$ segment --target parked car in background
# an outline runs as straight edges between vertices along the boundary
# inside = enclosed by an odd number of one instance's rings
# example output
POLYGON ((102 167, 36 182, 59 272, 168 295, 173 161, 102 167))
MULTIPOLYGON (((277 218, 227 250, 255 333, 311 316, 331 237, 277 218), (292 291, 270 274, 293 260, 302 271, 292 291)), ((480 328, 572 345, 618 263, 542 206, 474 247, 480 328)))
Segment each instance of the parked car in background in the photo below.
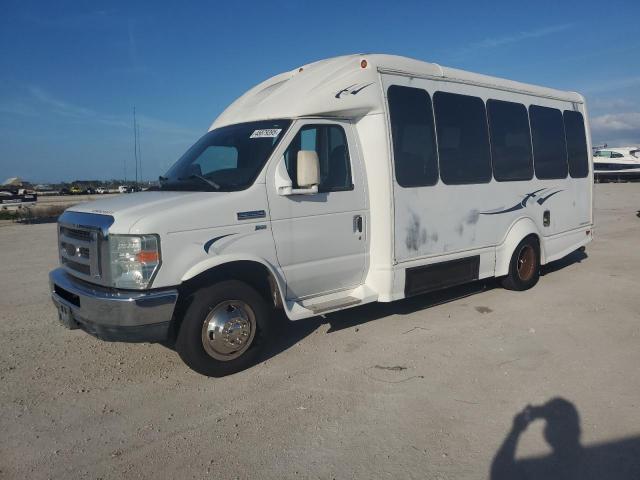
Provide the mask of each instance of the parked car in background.
POLYGON ((108 190, 106 188, 102 187, 98 187, 96 190, 96 193, 99 194, 103 194, 108 193, 108 190))

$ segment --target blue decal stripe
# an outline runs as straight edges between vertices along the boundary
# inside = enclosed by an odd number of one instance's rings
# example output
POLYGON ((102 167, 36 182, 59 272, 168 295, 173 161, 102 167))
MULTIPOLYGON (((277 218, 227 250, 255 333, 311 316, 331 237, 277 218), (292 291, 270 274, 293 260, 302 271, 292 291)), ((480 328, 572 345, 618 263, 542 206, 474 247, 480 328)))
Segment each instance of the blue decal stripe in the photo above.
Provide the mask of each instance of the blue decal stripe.
POLYGON ((536 201, 540 206, 547 200, 556 194, 561 192, 564 190, 558 190, 544 196, 539 196, 540 192, 547 191, 551 189, 543 188, 526 194, 521 202, 509 208, 501 210, 494 211, 480 212, 481 215, 493 215, 506 213, 511 212, 525 208, 531 198, 539 197, 536 201))
POLYGON ((211 239, 207 241, 204 245, 204 249, 206 253, 209 253, 209 251, 212 245, 217 241, 221 239, 236 234, 227 234, 225 235, 219 236, 211 239))
POLYGON ((558 193, 562 192, 562 190, 560 190, 550 194, 545 197, 542 197, 537 200, 537 202, 540 206, 541 205, 547 201, 545 200, 547 200, 558 193))

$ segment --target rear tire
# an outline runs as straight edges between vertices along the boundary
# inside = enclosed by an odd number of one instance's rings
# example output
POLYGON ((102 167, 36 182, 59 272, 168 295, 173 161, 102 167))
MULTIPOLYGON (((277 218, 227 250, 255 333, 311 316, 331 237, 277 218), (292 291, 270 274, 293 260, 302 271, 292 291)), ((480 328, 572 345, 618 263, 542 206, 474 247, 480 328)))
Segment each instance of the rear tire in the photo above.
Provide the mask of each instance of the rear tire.
POLYGON ((535 237, 531 236, 522 240, 515 249, 510 262, 508 275, 501 280, 502 285, 505 289, 517 291, 523 291, 531 288, 538 282, 540 274, 540 249, 538 241, 535 237))
POLYGON ((245 369, 253 365, 269 339, 269 310, 263 297, 249 285, 237 280, 227 280, 197 290, 191 297, 177 337, 175 347, 182 360, 192 369, 201 374, 212 377, 219 377, 229 375, 245 369))

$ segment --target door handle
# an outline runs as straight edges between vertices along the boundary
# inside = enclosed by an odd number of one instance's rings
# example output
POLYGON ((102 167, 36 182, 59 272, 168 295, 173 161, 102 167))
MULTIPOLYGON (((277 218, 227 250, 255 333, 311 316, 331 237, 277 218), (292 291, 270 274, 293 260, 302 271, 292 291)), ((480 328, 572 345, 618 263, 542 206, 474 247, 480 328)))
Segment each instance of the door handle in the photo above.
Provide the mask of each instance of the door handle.
POLYGON ((361 215, 357 215, 355 216, 354 217, 354 230, 358 232, 358 233, 362 233, 363 229, 363 219, 361 215))

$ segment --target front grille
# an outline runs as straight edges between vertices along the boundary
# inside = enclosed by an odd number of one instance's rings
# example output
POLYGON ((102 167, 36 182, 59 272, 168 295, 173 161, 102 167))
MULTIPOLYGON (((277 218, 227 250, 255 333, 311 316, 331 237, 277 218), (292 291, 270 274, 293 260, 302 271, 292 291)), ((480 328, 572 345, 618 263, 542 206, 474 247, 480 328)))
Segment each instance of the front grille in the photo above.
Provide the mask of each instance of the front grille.
POLYGON ((99 231, 88 227, 73 227, 65 225, 59 225, 59 251, 61 264, 66 268, 68 272, 87 280, 94 281, 100 278, 99 245, 99 231))
POLYGON ((82 264, 69 259, 62 257, 62 264, 75 271, 84 275, 89 276, 91 275, 91 269, 89 265, 82 264))
POLYGON ((68 227, 60 226, 60 230, 62 234, 70 238, 76 239, 89 242, 91 239, 91 231, 86 230, 74 229, 68 227))
POLYGON ((67 210, 58 218, 58 243, 60 264, 69 274, 79 279, 93 284, 104 285, 109 285, 108 271, 102 272, 103 257, 108 253, 105 243, 109 228, 114 223, 114 217, 107 215, 72 211, 67 210))

